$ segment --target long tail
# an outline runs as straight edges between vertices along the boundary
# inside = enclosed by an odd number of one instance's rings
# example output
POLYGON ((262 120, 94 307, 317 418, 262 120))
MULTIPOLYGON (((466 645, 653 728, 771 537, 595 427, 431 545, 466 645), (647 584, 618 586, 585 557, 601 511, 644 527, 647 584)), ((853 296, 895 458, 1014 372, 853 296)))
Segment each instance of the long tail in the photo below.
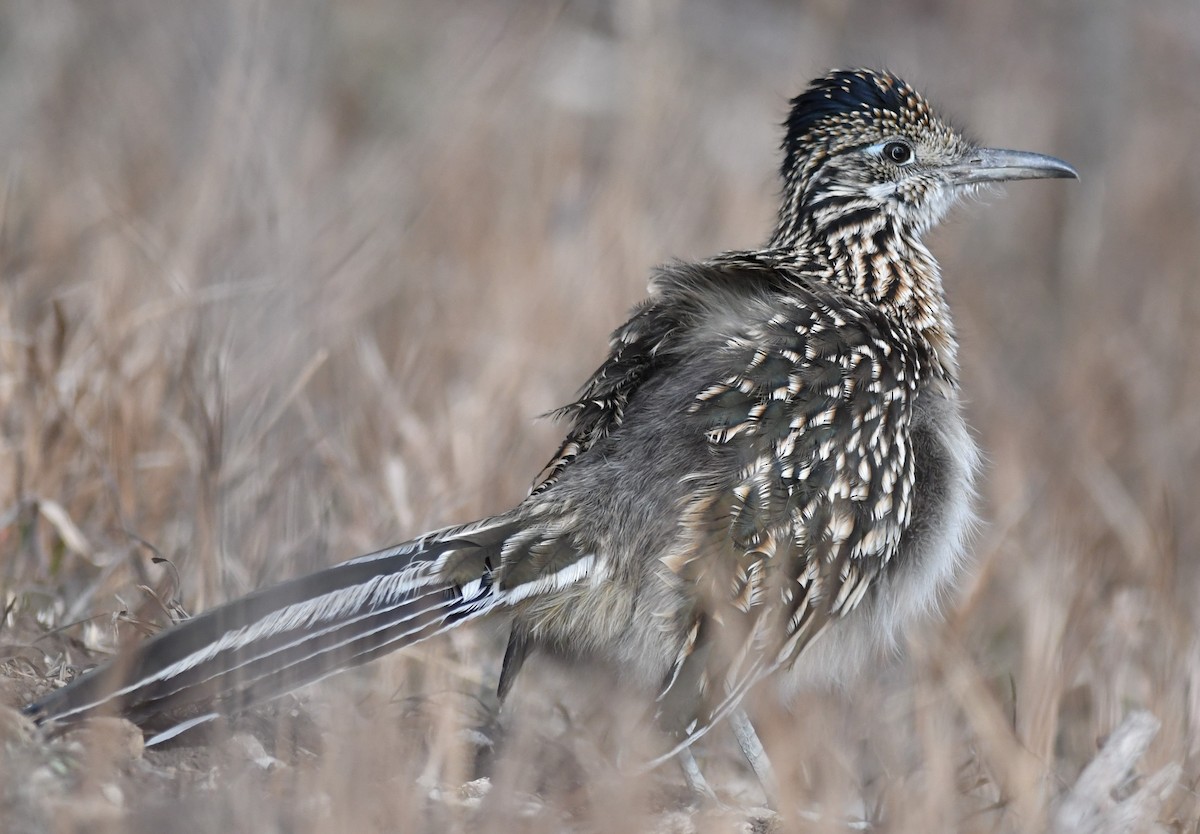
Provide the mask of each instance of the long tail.
POLYGON ((494 609, 504 601, 492 588, 492 570, 499 562, 500 547, 519 525, 509 518, 498 517, 431 533, 411 542, 348 561, 229 602, 164 631, 24 708, 39 723, 75 720, 96 713, 124 715, 139 724, 166 728, 149 741, 163 741, 198 723, 277 696, 341 670, 433 636, 494 609))

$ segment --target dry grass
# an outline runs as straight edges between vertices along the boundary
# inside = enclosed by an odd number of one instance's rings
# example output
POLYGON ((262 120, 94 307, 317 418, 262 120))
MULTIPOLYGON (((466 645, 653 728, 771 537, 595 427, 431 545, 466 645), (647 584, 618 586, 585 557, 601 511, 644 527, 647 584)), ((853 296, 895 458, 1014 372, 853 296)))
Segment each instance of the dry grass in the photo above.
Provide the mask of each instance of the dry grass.
MULTIPOLYGON (((772 218, 777 129, 788 95, 829 64, 884 63, 917 83, 989 142, 1057 153, 1084 173, 1079 185, 1029 184, 959 214, 934 239, 957 315, 972 422, 989 456, 977 573, 944 625, 920 637, 909 657, 847 697, 811 698, 788 715, 762 704, 767 741, 789 791, 783 831, 839 830, 835 818, 868 814, 882 831, 1039 831, 1054 801, 1128 712, 1146 708, 1164 723, 1140 772, 1181 764, 1183 777, 1156 815, 1166 831, 1200 831, 1196 592, 1200 584, 1200 174, 1193 137, 1200 134, 1200 14, 1189 0, 1051 6, 1020 0, 958 8, 930 2, 813 4, 696 2, 442 3, 127 2, 55 3, 0 5, 0 522, 5 701, 12 705, 130 636, 166 623, 171 599, 194 611, 249 588, 515 503, 551 449, 557 429, 532 417, 561 403, 601 357, 605 335, 642 296, 650 265, 760 242, 772 218)), ((496 766, 493 790, 481 801, 460 792, 476 749, 464 729, 486 725, 498 637, 482 629, 330 682, 313 708, 284 703, 274 763, 246 731, 211 746, 140 755, 121 731, 42 743, 11 717, 0 723, 0 816, 11 831, 731 830, 745 812, 684 814, 671 768, 649 782, 623 774, 603 728, 628 721, 589 685, 545 667, 526 684, 522 720, 496 766)), ((703 753, 736 807, 760 801, 720 736, 703 753)))

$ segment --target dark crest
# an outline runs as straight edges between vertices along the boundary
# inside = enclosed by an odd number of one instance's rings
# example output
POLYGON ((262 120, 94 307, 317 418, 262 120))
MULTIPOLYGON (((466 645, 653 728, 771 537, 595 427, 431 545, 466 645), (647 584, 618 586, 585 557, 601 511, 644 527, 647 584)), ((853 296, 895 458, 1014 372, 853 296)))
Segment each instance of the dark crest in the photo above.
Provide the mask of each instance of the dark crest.
POLYGON ((866 69, 836 70, 812 81, 808 89, 790 102, 791 108, 786 124, 784 175, 793 170, 796 155, 819 124, 859 114, 866 115, 878 110, 894 112, 898 117, 911 102, 914 92, 905 82, 888 73, 866 69))

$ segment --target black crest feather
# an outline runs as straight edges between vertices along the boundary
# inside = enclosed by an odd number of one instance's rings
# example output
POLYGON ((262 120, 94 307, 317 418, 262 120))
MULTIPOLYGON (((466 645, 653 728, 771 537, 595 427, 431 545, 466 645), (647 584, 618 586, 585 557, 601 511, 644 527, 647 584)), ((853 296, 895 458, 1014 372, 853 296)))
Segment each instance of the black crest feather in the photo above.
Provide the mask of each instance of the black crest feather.
POLYGON ((784 143, 785 157, 783 169, 786 175, 795 161, 795 157, 817 126, 828 119, 881 110, 901 113, 913 91, 905 82, 887 72, 865 69, 835 70, 824 76, 813 80, 803 93, 791 100, 784 143))

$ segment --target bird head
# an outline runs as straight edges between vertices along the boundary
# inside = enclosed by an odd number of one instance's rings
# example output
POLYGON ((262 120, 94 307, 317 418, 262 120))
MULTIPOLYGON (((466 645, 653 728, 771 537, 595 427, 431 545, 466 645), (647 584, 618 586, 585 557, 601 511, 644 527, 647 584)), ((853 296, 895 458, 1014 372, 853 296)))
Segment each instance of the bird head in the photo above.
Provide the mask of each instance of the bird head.
POLYGON ((869 220, 890 220, 917 237, 941 220, 958 198, 986 183, 1050 177, 1077 177, 1076 171, 1064 161, 1043 154, 979 147, 937 115, 925 99, 907 83, 886 72, 858 69, 833 71, 814 81, 804 93, 792 100, 783 147, 784 202, 773 243, 782 246, 800 243, 805 233, 836 231, 869 220))

